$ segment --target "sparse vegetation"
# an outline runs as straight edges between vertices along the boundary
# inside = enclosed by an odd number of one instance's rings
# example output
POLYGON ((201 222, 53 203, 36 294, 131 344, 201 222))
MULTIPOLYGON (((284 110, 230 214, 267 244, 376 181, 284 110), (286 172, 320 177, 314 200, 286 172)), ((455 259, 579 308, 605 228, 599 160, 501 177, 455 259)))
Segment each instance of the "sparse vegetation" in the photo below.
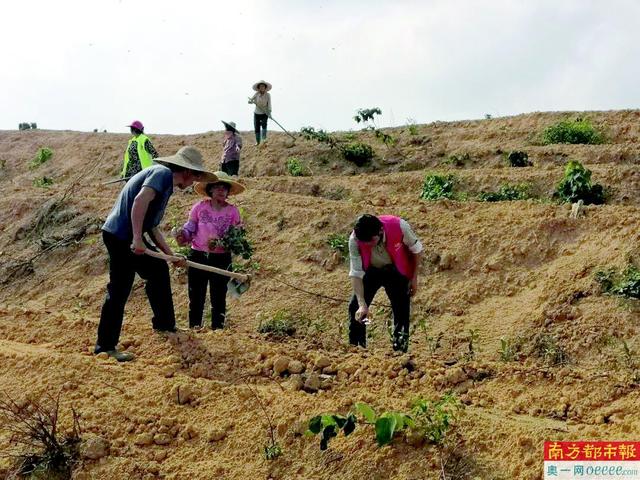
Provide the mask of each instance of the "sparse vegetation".
POLYGON ((515 360, 519 357, 521 347, 521 343, 501 336, 500 341, 500 347, 498 351, 499 356, 501 361, 506 362, 510 362, 515 360))
POLYGON ((359 142, 352 142, 340 147, 341 152, 346 161, 351 162, 360 167, 368 164, 374 155, 373 149, 367 144, 359 142))
POLYGON ((533 166, 533 163, 529 159, 527 153, 522 151, 513 151, 508 154, 507 159, 508 162, 511 167, 526 167, 533 166))
POLYGON ((315 140, 321 143, 328 145, 332 149, 338 145, 338 139, 334 136, 321 129, 316 131, 314 127, 304 127, 299 131, 303 137, 308 140, 315 140))
POLYGON ((586 204, 603 204, 606 199, 605 191, 603 186, 599 184, 592 184, 591 179, 592 172, 586 168, 578 161, 569 161, 565 167, 564 175, 553 196, 563 202, 573 203, 581 200, 586 204))
POLYGON ((545 333, 539 333, 534 339, 534 345, 533 349, 536 356, 540 358, 549 365, 553 366, 562 365, 568 363, 568 355, 555 336, 545 333))
POLYGON ((299 159, 295 157, 289 157, 286 162, 286 169, 289 175, 294 176, 304 176, 305 174, 304 168, 301 163, 299 159))
POLYGON ((333 233, 328 236, 327 242, 330 248, 340 253, 341 257, 346 259, 349 254, 349 237, 345 234, 337 233, 333 233))
POLYGON ((465 166, 467 162, 469 162, 471 158, 467 152, 462 154, 454 154, 450 155, 447 159, 442 162, 443 164, 452 166, 457 167, 461 167, 465 166))
POLYGON ((531 184, 527 183, 522 183, 518 184, 502 184, 497 192, 481 192, 478 197, 479 201, 489 202, 510 201, 514 201, 530 199, 532 197, 531 192, 531 184))
POLYGON ((551 144, 599 144, 604 143, 604 136, 593 126, 589 120, 578 118, 574 120, 567 120, 559 122, 548 127, 542 132, 542 143, 546 145, 551 144))
POLYGON ((470 361, 474 359, 476 353, 475 349, 475 345, 479 338, 479 332, 475 329, 470 329, 468 333, 467 340, 467 346, 468 350, 465 353, 465 360, 470 361))
POLYGON ((595 272, 595 279, 600 285, 603 292, 609 294, 615 295, 627 298, 640 299, 640 271, 634 264, 629 264, 623 271, 619 272, 612 268, 595 272))
POLYGON ((261 317, 260 319, 257 331, 260 333, 267 334, 273 337, 280 338, 294 336, 297 330, 293 317, 290 312, 283 310, 277 310, 271 317, 263 321, 261 317))
POLYGON ((433 201, 441 199, 454 199, 454 192, 455 176, 449 175, 430 174, 425 177, 420 198, 426 200, 433 201))
POLYGON ((37 124, 34 122, 30 123, 28 122, 24 122, 19 124, 19 130, 22 130, 37 129, 37 124))
POLYGON ((409 434, 423 441, 438 445, 443 443, 448 432, 455 422, 462 406, 458 399, 452 394, 447 394, 438 401, 430 401, 419 398, 413 404, 410 413, 390 411, 382 412, 379 416, 371 406, 365 403, 356 403, 353 408, 353 412, 345 416, 333 413, 321 414, 310 419, 308 425, 308 435, 321 434, 320 449, 324 450, 328 448, 328 442, 342 430, 345 436, 350 435, 358 425, 370 425, 374 427, 375 437, 378 446, 382 447, 391 443, 393 439, 404 434, 409 434))
POLYGON ((48 188, 54 184, 54 180, 52 178, 45 176, 41 177, 39 177, 33 180, 33 184, 35 187, 42 188, 48 188))
POLYGON ((22 478, 62 480, 70 479, 73 469, 79 458, 79 447, 81 439, 80 416, 75 409, 71 407, 71 428, 66 433, 61 431, 59 422, 60 416, 60 394, 56 397, 47 396, 40 400, 28 399, 24 402, 19 402, 5 394, 0 400, 0 430, 8 434, 11 438, 12 455, 16 462, 15 473, 22 478))
POLYGON ((37 152, 35 157, 31 161, 29 165, 29 169, 34 169, 45 163, 52 157, 53 153, 52 149, 45 147, 41 147, 37 152))
POLYGON ((418 134, 418 129, 416 124, 416 120, 411 118, 407 118, 407 123, 406 125, 410 135, 414 136, 418 134))

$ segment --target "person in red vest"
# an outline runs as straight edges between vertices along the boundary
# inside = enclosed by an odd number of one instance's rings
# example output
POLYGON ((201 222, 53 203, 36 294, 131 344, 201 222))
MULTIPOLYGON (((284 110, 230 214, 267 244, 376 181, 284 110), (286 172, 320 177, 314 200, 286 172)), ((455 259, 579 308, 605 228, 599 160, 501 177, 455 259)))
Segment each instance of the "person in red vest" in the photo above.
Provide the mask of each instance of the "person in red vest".
POLYGON ((391 303, 394 319, 393 350, 406 352, 408 348, 409 334, 410 297, 416 294, 418 286, 418 268, 422 256, 423 246, 408 223, 399 217, 388 215, 377 216, 365 214, 357 219, 349 241, 350 273, 354 294, 349 306, 350 325, 349 332, 349 340, 351 344, 366 347, 366 326, 369 322, 369 306, 378 290, 383 286, 391 303))

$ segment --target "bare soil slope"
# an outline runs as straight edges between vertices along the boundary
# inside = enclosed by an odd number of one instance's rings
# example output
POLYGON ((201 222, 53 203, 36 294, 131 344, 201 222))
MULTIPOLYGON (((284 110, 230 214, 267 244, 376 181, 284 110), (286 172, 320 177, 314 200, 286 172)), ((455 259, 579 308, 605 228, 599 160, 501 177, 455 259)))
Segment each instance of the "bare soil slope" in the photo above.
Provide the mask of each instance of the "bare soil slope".
MULTIPOLYGON (((542 441, 571 439, 636 440, 640 433, 635 353, 640 347, 637 304, 602 295, 593 275, 598 268, 624 265, 637 251, 640 206, 640 111, 580 112, 607 133, 608 144, 537 146, 536 133, 570 113, 537 113, 499 119, 419 125, 413 135, 408 128, 387 130, 400 141, 390 150, 366 133, 351 134, 374 145, 378 157, 370 167, 356 168, 318 144, 300 139, 293 145, 284 134, 273 134, 265 146, 253 147, 246 132, 241 171, 249 189, 233 200, 244 209, 259 266, 251 288, 240 300, 230 300, 228 327, 222 331, 186 332, 165 336, 152 333, 143 283, 137 281, 127 307, 122 344, 137 355, 137 361, 125 365, 91 355, 107 278, 106 253, 98 231, 120 188, 100 185, 118 173, 127 135, 48 131, 0 131, 0 390, 17 400, 62 391, 63 411, 73 405, 81 414, 85 436, 98 435, 110 442, 109 454, 99 460, 83 460, 74 478, 275 479, 437 479, 443 470, 436 448, 411 446, 401 441, 379 449, 368 428, 357 429, 352 437, 335 439, 327 452, 319 452, 317 440, 301 436, 303 421, 322 411, 346 412, 354 402, 365 401, 379 409, 404 410, 415 397, 435 398, 453 389, 466 406, 445 453, 447 478, 534 479, 542 477, 542 441), (393 356, 385 326, 389 313, 381 306, 375 310, 368 351, 346 345, 346 302, 351 294, 346 264, 326 243, 330 233, 349 233, 353 219, 363 212, 399 214, 413 225, 426 247, 420 290, 412 306, 411 369, 406 356, 393 356), (587 207, 584 218, 569 219, 570 207, 546 201, 485 202, 423 201, 418 198, 426 170, 455 173, 459 189, 473 195, 508 182, 531 182, 538 196, 549 198, 568 159, 581 160, 612 193, 607 205, 587 207), (328 362, 323 387, 316 394, 301 390, 297 378, 275 376, 272 365, 283 356, 300 361, 308 374, 320 360, 328 362), (258 324, 276 315, 289 316, 297 323, 296 336, 278 340, 256 332, 258 324), (273 417, 283 455, 268 462, 262 455, 268 432, 266 417, 248 385, 258 394, 273 417), (535 166, 519 169, 506 167, 503 156, 511 150, 526 150, 535 166), (285 164, 288 157, 298 157, 312 175, 294 178, 286 175, 285 164), (41 167, 28 169, 39 147, 51 147, 54 156, 41 167), (501 337, 521 349, 513 361, 500 361, 501 337), (49 176, 54 184, 46 189, 33 186, 34 179, 49 176), (472 359, 467 351, 470 330, 477 332, 472 359), (467 154, 465 164, 454 168, 447 159, 467 154), (344 301, 310 295, 289 285, 344 301)), ((216 169, 223 135, 214 132, 188 136, 151 136, 161 154, 173 154, 182 144, 200 147, 211 169, 216 169)), ((163 228, 183 222, 196 196, 178 191, 171 199, 163 228)), ((185 274, 173 272, 174 299, 180 324, 186 326, 187 300, 185 274)), ((0 432, 0 450, 8 449, 9 437, 0 432)), ((1 459, 0 472, 9 472, 10 460, 1 459)))

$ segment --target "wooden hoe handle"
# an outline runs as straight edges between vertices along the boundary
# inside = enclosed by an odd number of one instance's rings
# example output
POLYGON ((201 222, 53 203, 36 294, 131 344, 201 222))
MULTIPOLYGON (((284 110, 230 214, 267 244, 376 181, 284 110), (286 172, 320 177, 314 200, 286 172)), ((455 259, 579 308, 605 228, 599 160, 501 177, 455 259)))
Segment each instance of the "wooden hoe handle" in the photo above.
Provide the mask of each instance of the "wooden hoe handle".
MULTIPOLYGON (((186 264, 190 267, 218 274, 239 280, 239 281, 244 282, 250 281, 251 276, 249 275, 230 271, 194 262, 187 260, 186 264)), ((168 255, 163 253, 148 249, 146 249, 145 254, 149 256, 171 262, 180 260, 182 257, 168 255)))

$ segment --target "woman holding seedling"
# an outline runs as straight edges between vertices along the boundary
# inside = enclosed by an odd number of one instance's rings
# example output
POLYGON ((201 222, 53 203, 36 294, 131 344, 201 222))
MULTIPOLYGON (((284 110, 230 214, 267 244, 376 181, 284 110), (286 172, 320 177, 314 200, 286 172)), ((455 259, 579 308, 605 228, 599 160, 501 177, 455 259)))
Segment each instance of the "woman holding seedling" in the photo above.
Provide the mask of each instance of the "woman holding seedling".
MULTIPOLYGON (((224 172, 220 171, 216 172, 219 181, 211 183, 197 183, 194 189, 198 194, 207 197, 194 205, 184 226, 174 232, 178 244, 182 246, 192 244, 188 258, 195 262, 229 270, 232 262, 232 253, 238 253, 235 244, 239 238, 244 240, 244 231, 239 211, 236 206, 227 202, 228 196, 241 193, 246 188, 224 172)), ((207 285, 209 285, 212 311, 212 329, 223 329, 226 313, 227 277, 193 268, 188 268, 189 328, 201 328, 207 285)))
POLYGON ((249 98, 248 104, 255 104, 254 119, 254 126, 256 141, 256 145, 259 145, 261 141, 266 141, 267 135, 267 120, 271 115, 272 107, 270 94, 268 93, 271 89, 273 85, 263 80, 261 80, 254 84, 252 88, 256 92, 253 96, 249 98))

